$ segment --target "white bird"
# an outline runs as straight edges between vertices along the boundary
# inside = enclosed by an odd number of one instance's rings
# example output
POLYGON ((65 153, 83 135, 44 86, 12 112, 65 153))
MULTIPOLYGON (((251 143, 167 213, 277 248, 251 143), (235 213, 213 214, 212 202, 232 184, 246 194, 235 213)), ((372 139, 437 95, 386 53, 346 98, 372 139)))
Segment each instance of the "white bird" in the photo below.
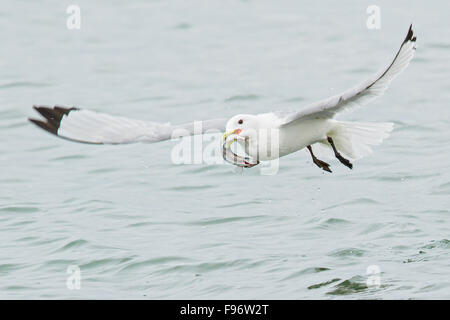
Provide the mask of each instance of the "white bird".
POLYGON ((379 145, 393 129, 393 123, 345 122, 332 119, 338 112, 367 104, 373 99, 383 94, 392 80, 407 67, 414 55, 416 38, 411 25, 405 38, 392 62, 385 68, 364 82, 342 93, 314 103, 299 111, 289 112, 273 112, 255 115, 245 114, 236 115, 229 119, 216 119, 203 121, 201 130, 196 130, 194 122, 177 126, 113 116, 88 110, 76 108, 33 106, 45 119, 44 121, 33 119, 28 120, 49 132, 66 139, 79 142, 95 144, 119 144, 137 142, 155 142, 182 136, 206 133, 214 129, 224 132, 224 158, 236 165, 244 167, 251 167, 262 161, 275 159, 297 151, 307 147, 315 164, 326 171, 331 172, 329 164, 318 159, 313 153, 312 146, 318 144, 331 148, 336 158, 343 164, 351 169, 353 165, 349 159, 356 160, 370 153, 372 145, 379 145), (250 158, 239 157, 230 151, 230 144, 235 141, 242 145, 250 158))

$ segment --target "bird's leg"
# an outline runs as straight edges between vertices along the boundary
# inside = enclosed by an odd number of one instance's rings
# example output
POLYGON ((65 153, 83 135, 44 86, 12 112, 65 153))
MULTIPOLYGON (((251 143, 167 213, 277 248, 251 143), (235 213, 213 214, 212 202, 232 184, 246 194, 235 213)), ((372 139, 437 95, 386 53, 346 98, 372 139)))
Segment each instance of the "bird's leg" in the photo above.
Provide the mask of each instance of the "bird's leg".
POLYGON ((313 161, 318 167, 323 169, 324 170, 328 172, 332 172, 330 168, 329 169, 329 164, 316 158, 316 157, 313 153, 312 149, 310 145, 307 146, 307 147, 312 157, 313 161))
POLYGON ((351 162, 347 159, 342 156, 337 150, 335 146, 334 142, 331 137, 327 137, 327 140, 330 144, 333 149, 335 156, 340 162, 349 168, 352 169, 353 166, 351 162))

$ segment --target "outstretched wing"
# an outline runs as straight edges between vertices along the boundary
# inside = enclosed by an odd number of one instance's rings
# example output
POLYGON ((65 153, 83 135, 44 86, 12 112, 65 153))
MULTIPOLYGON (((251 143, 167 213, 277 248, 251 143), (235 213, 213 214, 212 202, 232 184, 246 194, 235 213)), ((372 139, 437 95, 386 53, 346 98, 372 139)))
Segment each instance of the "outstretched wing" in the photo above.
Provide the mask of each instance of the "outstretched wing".
POLYGON ((56 106, 52 108, 44 106, 34 106, 34 109, 38 111, 46 120, 29 119, 32 123, 49 132, 62 138, 78 142, 94 144, 121 144, 137 142, 155 142, 179 137, 212 132, 224 132, 227 119, 217 119, 188 123, 180 125, 174 125, 158 123, 113 116, 83 109, 56 106))
POLYGON ((297 120, 322 118, 326 119, 334 117, 337 113, 343 110, 366 104, 375 98, 383 94, 393 79, 406 68, 413 57, 416 48, 415 44, 416 40, 411 25, 405 39, 391 64, 366 81, 342 93, 312 104, 308 106, 304 109, 297 112, 284 113, 279 115, 284 126, 297 120))

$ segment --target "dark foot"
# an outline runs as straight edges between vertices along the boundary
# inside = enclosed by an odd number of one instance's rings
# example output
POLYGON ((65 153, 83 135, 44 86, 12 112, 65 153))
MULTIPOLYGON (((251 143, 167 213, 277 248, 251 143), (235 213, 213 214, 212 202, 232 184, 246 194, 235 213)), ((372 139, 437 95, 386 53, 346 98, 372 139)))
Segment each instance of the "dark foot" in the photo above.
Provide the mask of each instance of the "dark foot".
POLYGON ((332 172, 329 166, 330 166, 329 164, 316 158, 313 158, 313 161, 318 167, 323 169, 323 170, 331 173, 332 172))
POLYGON ((352 169, 353 166, 351 162, 347 159, 342 156, 337 150, 334 144, 334 142, 331 137, 328 137, 327 140, 330 144, 333 149, 335 156, 340 162, 349 168, 352 169))
POLYGON ((330 166, 329 164, 316 158, 314 154, 313 153, 312 149, 310 145, 307 146, 307 147, 312 157, 313 162, 320 168, 323 169, 323 170, 331 173, 332 172, 329 166, 330 166))
POLYGON ((339 154, 340 155, 336 155, 336 158, 343 164, 349 168, 352 169, 353 166, 351 162, 347 159, 343 157, 339 154))

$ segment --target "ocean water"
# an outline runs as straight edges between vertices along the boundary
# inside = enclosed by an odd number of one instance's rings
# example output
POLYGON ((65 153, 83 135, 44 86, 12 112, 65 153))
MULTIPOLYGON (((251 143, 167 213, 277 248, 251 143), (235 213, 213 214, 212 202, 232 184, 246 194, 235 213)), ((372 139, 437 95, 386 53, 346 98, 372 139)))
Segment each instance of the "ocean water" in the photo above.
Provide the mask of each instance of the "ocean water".
POLYGON ((450 94, 449 1, 345 1, 345 5, 332 1, 309 2, 305 1, 76 1, 81 10, 81 30, 71 30, 66 27, 68 1, 5 1, 0 8, 0 283, 0 299, 252 299, 450 299, 450 146, 449 142, 450 94), (173 164, 170 153, 178 142, 101 146, 77 144, 53 137, 29 123, 33 104, 76 106, 127 117, 174 123, 283 109, 294 110, 357 84, 390 62, 413 21, 419 44, 411 66, 393 82, 385 95, 360 110, 338 116, 346 120, 395 122, 393 134, 368 157, 356 162, 352 171, 331 159, 332 175, 316 168, 305 150, 283 157, 277 175, 260 175, 257 167, 238 173, 228 164, 173 164), (371 30, 366 27, 368 5, 375 4, 380 7, 381 29, 371 30))

